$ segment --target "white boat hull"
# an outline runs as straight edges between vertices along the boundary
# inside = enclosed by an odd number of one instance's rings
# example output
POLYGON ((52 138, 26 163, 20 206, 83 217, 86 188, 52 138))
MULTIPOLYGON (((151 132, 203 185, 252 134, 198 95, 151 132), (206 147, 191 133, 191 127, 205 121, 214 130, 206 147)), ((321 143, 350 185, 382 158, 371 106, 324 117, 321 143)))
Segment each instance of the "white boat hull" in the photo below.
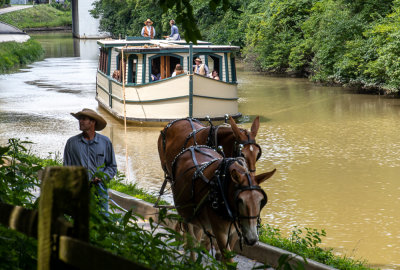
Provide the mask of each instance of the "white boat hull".
MULTIPOLYGON (((237 89, 236 83, 227 83, 196 75, 192 75, 192 83, 190 76, 185 74, 179 76, 170 78, 163 80, 140 85, 135 85, 129 84, 125 86, 126 117, 128 121, 143 122, 167 122, 176 119, 190 117, 203 119, 207 116, 215 120, 222 120, 226 114, 236 117, 241 116, 238 112, 237 89)), ((97 72, 97 93, 96 98, 100 106, 119 119, 124 119, 124 88, 122 84, 116 80, 112 79, 100 72, 97 72)))

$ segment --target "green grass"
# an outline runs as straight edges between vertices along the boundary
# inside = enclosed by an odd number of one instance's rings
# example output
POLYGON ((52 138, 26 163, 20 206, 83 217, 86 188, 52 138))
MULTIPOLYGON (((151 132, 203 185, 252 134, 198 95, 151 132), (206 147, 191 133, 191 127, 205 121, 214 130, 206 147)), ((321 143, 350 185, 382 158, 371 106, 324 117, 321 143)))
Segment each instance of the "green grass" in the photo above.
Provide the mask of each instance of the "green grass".
MULTIPOLYGON (((91 222, 91 241, 98 246, 105 248, 124 257, 150 265, 156 260, 158 269, 163 265, 177 263, 175 269, 185 269, 185 265, 189 265, 187 269, 202 269, 201 265, 194 265, 183 257, 174 249, 174 245, 170 246, 166 242, 162 244, 159 240, 161 236, 156 234, 156 229, 150 233, 139 228, 137 224, 130 219, 130 213, 125 216, 112 215, 110 222, 102 219, 96 214, 97 210, 91 212, 96 215, 91 218, 96 222, 91 222), (153 257, 140 256, 136 254, 153 254, 153 257), (148 248, 148 252, 143 252, 144 245, 148 248), (167 259, 167 264, 162 262, 167 259)), ((297 254, 305 258, 314 260, 333 267, 344 270, 358 270, 371 269, 366 261, 358 260, 344 256, 338 256, 334 254, 333 250, 319 247, 322 242, 322 238, 326 236, 326 231, 308 228, 303 229, 295 228, 289 237, 283 237, 279 230, 265 224, 260 229, 260 241, 297 254)), ((40 158, 31 153, 25 145, 30 143, 11 138, 7 147, 0 147, 0 157, 4 154, 8 156, 14 156, 19 162, 12 165, 18 173, 10 175, 10 170, 6 166, 0 167, 0 180, 4 179, 7 183, 11 183, 16 176, 19 184, 23 187, 39 184, 36 178, 37 170, 45 166, 61 165, 59 154, 49 153, 48 158, 40 158)), ((26 269, 26 264, 33 265, 36 259, 35 248, 35 241, 22 236, 12 231, 3 232, 4 228, 0 228, 0 261, 4 261, 16 267, 8 269, 26 269), (24 243, 21 247, 17 243, 24 243)), ((157 196, 150 194, 144 189, 138 188, 136 184, 124 184, 125 178, 123 174, 119 173, 116 177, 108 183, 108 187, 152 203, 156 202, 157 196)), ((0 185, 0 194, 8 195, 2 198, 8 203, 27 206, 38 206, 35 203, 22 204, 29 201, 26 197, 27 193, 16 192, 7 185, 0 185)), ((172 235, 161 235, 168 238, 174 243, 183 244, 178 241, 179 235, 171 230, 172 235)), ((212 262, 213 266, 208 269, 219 269, 218 263, 212 262)), ((154 229, 159 225, 153 223, 154 229)), ((162 205, 168 202, 161 202, 162 205)))
POLYGON ((55 8, 48 5, 35 5, 34 7, 12 12, 0 15, 0 21, 4 22, 22 29, 37 28, 49 27, 72 26, 72 11, 61 11, 55 8))
POLYGON ((369 267, 368 266, 368 262, 364 260, 359 260, 344 256, 339 256, 334 254, 333 249, 329 248, 322 248, 318 245, 322 243, 322 237, 326 237, 326 232, 323 230, 320 231, 316 229, 308 228, 301 229, 296 227, 288 238, 282 236, 279 229, 271 227, 267 224, 263 224, 260 230, 260 241, 267 244, 295 253, 305 258, 309 259, 343 270, 361 270, 374 269, 369 267))
MULTIPOLYGON (((299 255, 305 258, 309 259, 343 270, 364 270, 371 269, 368 265, 367 261, 354 259, 346 256, 339 256, 334 254, 333 250, 319 247, 322 242, 322 238, 326 236, 326 232, 323 230, 319 231, 316 229, 307 228, 303 229, 295 228, 292 232, 291 236, 287 238, 283 237, 278 229, 272 227, 267 224, 263 224, 260 230, 260 241, 269 245, 281 248, 299 255)), ((135 184, 124 184, 124 175, 119 174, 115 179, 111 180, 108 186, 110 188, 135 197, 151 203, 155 202, 158 196, 150 194, 145 190, 139 187, 135 184)), ((161 200, 160 204, 169 204, 166 202, 161 200)))
MULTIPOLYGON (((127 183, 129 184, 124 184, 123 181, 125 180, 125 176, 119 172, 118 172, 117 176, 110 181, 107 186, 109 188, 120 192, 146 201, 146 202, 155 203, 158 197, 158 195, 149 194, 149 192, 144 189, 140 188, 135 184, 127 183)), ((159 200, 161 205, 165 205, 169 204, 169 203, 163 200, 159 200)))
POLYGON ((36 41, 32 39, 27 40, 29 41, 23 43, 11 42, 6 42, 0 43, 0 73, 5 73, 40 59, 43 55, 44 51, 40 44, 36 41))

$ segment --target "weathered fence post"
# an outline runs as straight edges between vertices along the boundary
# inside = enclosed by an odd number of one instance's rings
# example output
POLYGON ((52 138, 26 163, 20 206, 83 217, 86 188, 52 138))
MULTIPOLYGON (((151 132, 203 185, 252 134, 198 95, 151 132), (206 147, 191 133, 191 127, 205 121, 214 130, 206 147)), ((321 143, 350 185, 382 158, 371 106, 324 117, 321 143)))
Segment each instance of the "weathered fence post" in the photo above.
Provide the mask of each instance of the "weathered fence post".
POLYGON ((89 184, 86 170, 82 167, 47 167, 44 173, 41 189, 41 195, 39 205, 38 244, 38 270, 43 270, 58 269, 62 267, 58 261, 58 243, 60 235, 68 235, 83 241, 88 241, 89 235, 89 184), (70 215, 73 220, 73 226, 64 219, 64 214, 70 215))

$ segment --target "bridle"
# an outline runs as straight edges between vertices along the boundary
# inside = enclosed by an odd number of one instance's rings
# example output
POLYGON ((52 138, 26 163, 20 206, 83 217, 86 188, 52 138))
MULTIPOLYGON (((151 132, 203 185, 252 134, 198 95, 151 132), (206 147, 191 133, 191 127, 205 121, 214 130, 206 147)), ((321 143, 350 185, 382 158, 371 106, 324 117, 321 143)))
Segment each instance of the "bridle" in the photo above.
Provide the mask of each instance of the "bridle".
POLYGON ((261 210, 266 204, 268 200, 267 194, 265 192, 261 187, 254 183, 247 169, 246 163, 242 157, 232 158, 218 158, 204 151, 203 149, 215 150, 206 146, 192 146, 187 148, 177 155, 172 163, 173 173, 174 174, 179 156, 188 151, 191 151, 192 160, 194 165, 186 169, 184 173, 196 167, 196 169, 192 177, 192 182, 191 199, 194 203, 195 190, 194 189, 196 179, 200 179, 206 183, 207 183, 210 189, 206 196, 207 198, 202 198, 198 206, 196 206, 192 216, 186 221, 189 222, 194 218, 205 203, 208 202, 212 209, 222 216, 225 219, 229 220, 231 224, 229 228, 227 245, 229 243, 230 233, 232 225, 235 227, 240 240, 240 246, 242 247, 243 238, 242 234, 243 228, 241 220, 257 219, 257 230, 261 223, 260 214, 261 210), (260 205, 260 211, 258 215, 252 216, 241 215, 239 212, 239 197, 242 192, 247 191, 253 191, 254 189, 262 194, 263 198, 260 205), (234 162, 238 162, 241 166, 245 166, 246 170, 245 174, 247 179, 247 185, 243 185, 235 184, 233 200, 234 207, 232 208, 228 200, 229 184, 232 180, 230 178, 229 168, 234 162), (212 179, 208 179, 203 173, 210 165, 219 161, 220 163, 214 173, 212 179), (195 156, 195 152, 205 155, 211 158, 208 162, 201 164, 198 163, 195 156))
MULTIPOLYGON (((249 144, 253 145, 259 149, 259 151, 257 155, 256 160, 257 161, 259 160, 262 154, 262 149, 259 144, 258 145, 254 139, 250 139, 250 135, 246 132, 247 140, 242 140, 236 141, 234 142, 233 151, 233 155, 237 157, 244 157, 244 153, 243 155, 242 150, 243 149, 245 145, 249 145, 249 144)), ((249 169, 250 172, 254 173, 256 172, 255 168, 254 170, 249 169)))

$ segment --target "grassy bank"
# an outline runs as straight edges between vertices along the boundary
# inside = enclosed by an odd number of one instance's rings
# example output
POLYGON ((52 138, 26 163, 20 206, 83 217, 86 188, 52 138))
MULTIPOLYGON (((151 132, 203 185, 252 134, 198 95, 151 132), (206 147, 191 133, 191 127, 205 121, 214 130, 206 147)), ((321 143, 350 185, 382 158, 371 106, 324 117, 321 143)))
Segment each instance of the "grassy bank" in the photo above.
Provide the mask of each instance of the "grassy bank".
POLYGON ((31 63, 40 59, 43 55, 44 51, 40 44, 36 40, 31 39, 26 42, 22 43, 12 42, 6 42, 0 43, 0 74, 5 73, 18 68, 24 65, 31 63))
MULTIPOLYGON (((332 249, 321 248, 319 245, 322 243, 322 238, 326 236, 326 232, 323 230, 320 231, 316 229, 306 228, 302 229, 298 228, 294 229, 289 237, 282 236, 279 229, 272 227, 264 223, 260 229, 260 241, 267 244, 295 253, 305 258, 309 259, 343 270, 360 270, 373 269, 368 266, 368 262, 364 260, 359 260, 347 257, 348 256, 337 256, 332 249)), ((113 189, 126 194, 139 198, 148 202, 154 203, 158 196, 152 194, 134 184, 124 184, 124 177, 121 175, 109 183, 109 188, 113 189)), ((164 201, 159 204, 169 204, 164 201)))
MULTIPOLYGON (((150 230, 143 229, 138 220, 131 212, 125 214, 111 213, 107 216, 98 209, 99 205, 96 196, 91 191, 90 214, 90 243, 101 248, 147 266, 151 269, 230 269, 213 258, 203 249, 199 248, 187 249, 182 248, 184 243, 181 235, 174 231, 160 231, 156 229, 160 226, 149 219, 150 230), (194 251, 204 264, 191 261, 189 255, 190 251, 194 251)), ((39 172, 45 166, 60 165, 61 161, 57 158, 40 158, 29 151, 29 142, 24 142, 17 139, 10 139, 8 145, 0 147, 0 202, 21 206, 31 209, 37 209, 39 199, 31 194, 32 188, 38 188, 40 183, 38 178, 39 172)), ((0 225, 0 255, 1 269, 36 269, 37 257, 37 240, 30 238, 0 225)), ((167 217, 165 211, 159 218, 167 217)))
POLYGON ((42 4, 40 5, 35 5, 34 7, 12 12, 0 15, 0 21, 4 22, 17 27, 21 29, 42 28, 61 27, 63 26, 68 27, 72 27, 72 14, 71 10, 65 11, 59 10, 51 6, 42 4))
MULTIPOLYGON (((226 269, 226 266, 222 265, 209 256, 208 252, 203 253, 204 249, 198 248, 194 250, 198 255, 203 257, 208 263, 207 267, 189 260, 187 251, 178 253, 177 249, 182 250, 183 241, 177 232, 160 233, 155 230, 159 225, 151 222, 151 231, 142 230, 136 219, 130 212, 124 215, 118 214, 111 214, 107 218, 97 211, 95 199, 92 197, 90 224, 90 239, 91 243, 132 260, 137 261, 149 266, 153 269, 226 269), (160 238, 167 239, 160 242, 160 238)), ((37 198, 29 193, 30 188, 39 186, 38 173, 45 166, 60 165, 61 161, 57 156, 44 159, 32 154, 27 147, 28 144, 15 139, 11 139, 6 147, 0 147, 0 201, 11 204, 23 206, 27 208, 37 208, 37 198), (9 164, 2 164, 2 156, 8 156, 9 164)), ((288 238, 282 236, 277 229, 264 224, 260 231, 260 241, 298 254, 306 258, 321 262, 339 269, 368 269, 366 261, 360 261, 345 257, 336 256, 331 249, 324 249, 319 247, 326 232, 310 228, 300 229, 296 228, 288 238)), ((36 255, 36 240, 28 238, 5 228, 0 227, 0 234, 5 236, 0 238, 0 261, 6 262, 10 269, 35 269, 36 255)), ((157 197, 132 184, 124 184, 126 179, 121 173, 109 183, 108 187, 153 203, 157 197)))

